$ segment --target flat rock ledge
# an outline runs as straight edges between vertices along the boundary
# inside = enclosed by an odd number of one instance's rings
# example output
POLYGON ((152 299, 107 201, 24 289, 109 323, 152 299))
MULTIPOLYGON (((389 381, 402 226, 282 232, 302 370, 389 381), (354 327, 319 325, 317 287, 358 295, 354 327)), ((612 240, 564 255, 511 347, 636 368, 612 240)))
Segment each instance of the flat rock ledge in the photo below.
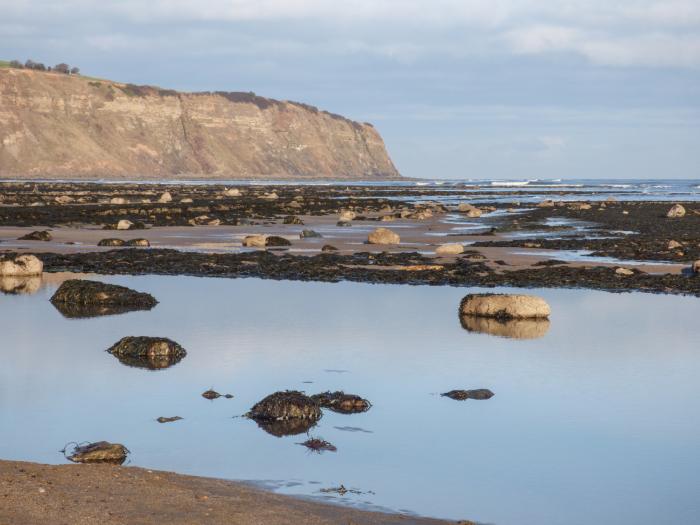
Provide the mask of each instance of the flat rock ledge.
POLYGON ((470 294, 463 298, 460 305, 460 314, 464 315, 505 320, 514 319, 545 319, 549 317, 551 310, 547 302, 540 297, 529 295, 507 294, 470 294))

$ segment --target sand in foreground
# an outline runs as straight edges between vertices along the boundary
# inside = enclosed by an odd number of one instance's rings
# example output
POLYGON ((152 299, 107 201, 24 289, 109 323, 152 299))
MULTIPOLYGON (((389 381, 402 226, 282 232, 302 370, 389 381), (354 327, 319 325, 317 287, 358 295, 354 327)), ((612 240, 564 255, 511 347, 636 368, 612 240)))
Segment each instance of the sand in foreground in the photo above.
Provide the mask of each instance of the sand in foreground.
POLYGON ((444 521, 362 511, 269 493, 244 484, 221 480, 181 475, 132 467, 116 467, 108 465, 66 465, 54 466, 23 462, 0 461, 0 525, 65 525, 180 524, 255 524, 290 525, 294 524, 411 525, 435 525, 449 523, 444 521))

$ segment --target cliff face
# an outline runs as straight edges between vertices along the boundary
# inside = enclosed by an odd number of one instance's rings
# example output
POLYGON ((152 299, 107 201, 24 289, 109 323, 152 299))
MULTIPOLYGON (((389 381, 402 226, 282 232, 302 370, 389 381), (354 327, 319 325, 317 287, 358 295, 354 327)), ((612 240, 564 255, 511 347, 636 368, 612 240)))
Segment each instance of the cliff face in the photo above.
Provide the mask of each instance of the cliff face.
POLYGON ((104 178, 328 178, 361 179, 394 178, 399 176, 387 153, 381 136, 371 125, 358 123, 304 104, 268 99, 245 93, 184 93, 65 75, 14 69, 0 69, 0 177, 104 178))

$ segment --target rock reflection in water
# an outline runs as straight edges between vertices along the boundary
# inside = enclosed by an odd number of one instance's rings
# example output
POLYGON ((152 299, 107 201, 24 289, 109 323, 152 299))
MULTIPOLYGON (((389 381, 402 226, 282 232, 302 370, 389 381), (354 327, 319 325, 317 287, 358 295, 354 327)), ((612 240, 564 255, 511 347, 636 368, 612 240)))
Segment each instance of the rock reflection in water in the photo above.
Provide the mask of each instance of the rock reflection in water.
POLYGON ((484 333, 500 337, 519 339, 535 339, 543 337, 548 332, 550 325, 549 319, 524 319, 502 320, 494 318, 486 318, 462 315, 460 319, 461 324, 464 329, 470 332, 484 333))
POLYGON ((97 317, 122 314, 134 311, 144 311, 151 310, 153 307, 139 306, 109 305, 96 305, 57 303, 51 303, 63 316, 69 319, 77 319, 97 317))
POLYGON ((180 362, 184 356, 146 356, 142 357, 120 356, 115 356, 121 364, 131 367, 152 370, 162 370, 173 366, 180 362))
POLYGON ((312 428, 316 426, 317 420, 297 418, 281 420, 272 420, 254 419, 260 428, 269 434, 278 437, 290 436, 307 433, 312 428))
POLYGON ((4 276, 0 278, 0 293, 13 295, 26 294, 34 294, 41 288, 42 282, 41 276, 30 276, 26 277, 14 276, 4 276))

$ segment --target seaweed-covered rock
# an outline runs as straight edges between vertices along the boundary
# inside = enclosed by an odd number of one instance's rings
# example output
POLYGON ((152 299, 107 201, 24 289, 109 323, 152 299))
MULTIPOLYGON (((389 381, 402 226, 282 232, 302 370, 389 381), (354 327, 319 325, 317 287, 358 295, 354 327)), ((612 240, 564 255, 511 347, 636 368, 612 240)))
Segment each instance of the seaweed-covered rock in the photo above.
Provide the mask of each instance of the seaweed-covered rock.
POLYGON ((150 247, 150 242, 146 239, 140 238, 136 238, 138 239, 133 239, 126 241, 126 246, 135 247, 150 247))
POLYGON ((469 399, 478 400, 485 400, 489 399, 494 396, 493 392, 487 389, 476 389, 472 390, 454 390, 441 394, 441 396, 448 397, 455 400, 465 400, 469 399))
POLYGON ((341 391, 334 392, 326 392, 310 396, 315 401, 323 408, 329 409, 339 413, 348 414, 365 412, 371 407, 371 403, 367 400, 352 394, 347 394, 341 391))
POLYGON ((321 251, 325 253, 329 253, 338 251, 338 248, 334 246, 330 245, 324 245, 321 250, 321 251))
POLYGON ((51 303, 66 317, 89 317, 122 313, 135 310, 150 310, 157 304, 157 300, 150 294, 135 291, 125 287, 95 281, 74 279, 66 281, 61 285, 51 299, 51 303))
POLYGON ((465 315, 461 315, 460 320, 462 327, 469 332, 482 333, 500 337, 518 339, 534 339, 543 337, 548 332, 550 325, 550 321, 545 318, 523 319, 510 319, 488 318, 465 315))
POLYGON ((27 234, 19 238, 18 240, 43 241, 47 242, 52 240, 53 238, 50 232, 46 230, 41 231, 35 231, 27 234))
POLYGON ((253 406, 247 415, 252 419, 274 421, 296 419, 303 419, 315 421, 321 418, 322 414, 318 402, 301 392, 297 391, 279 391, 268 396, 253 406))
POLYGON ((320 438, 309 438, 309 439, 299 444, 316 453, 320 453, 328 451, 332 452, 336 452, 337 448, 331 443, 320 438))
POLYGON ((107 238, 99 241, 97 246, 104 247, 120 247, 125 245, 126 241, 116 238, 107 238))
POLYGON ((8 257, 0 256, 0 276, 4 277, 8 276, 21 277, 41 275, 43 272, 43 262, 33 255, 20 255, 15 257, 8 257))
POLYGON ((271 235, 266 237, 265 242, 265 246, 270 247, 276 247, 291 246, 292 243, 287 239, 283 237, 271 235))
POLYGON ((536 296, 516 294, 471 294, 464 297, 460 305, 460 314, 465 315, 503 319, 546 318, 551 314, 551 309, 545 300, 536 296))
POLYGON ((392 245, 400 243, 400 239, 399 235, 392 231, 386 228, 378 228, 371 232, 368 236, 368 244, 392 245))
POLYGON ((120 444, 115 444, 104 441, 98 442, 76 447, 71 455, 66 457, 71 461, 77 463, 105 463, 122 464, 126 459, 129 452, 125 446, 120 444))
POLYGON ((181 358, 186 356, 186 350, 177 343, 167 338, 139 336, 129 336, 122 339, 107 350, 110 354, 120 357, 133 357, 138 358, 161 357, 177 357, 181 358))
POLYGON ((283 224, 299 225, 303 225, 304 223, 302 219, 301 220, 298 216, 292 215, 288 215, 290 216, 286 216, 283 220, 283 224))
POLYGON ((313 230, 308 229, 304 229, 300 234, 300 238, 302 239, 307 238, 321 238, 322 236, 321 234, 313 230))
POLYGON ((169 417, 165 417, 161 416, 162 417, 158 417, 156 421, 161 424, 166 423, 175 422, 183 419, 182 417, 178 416, 169 417))

